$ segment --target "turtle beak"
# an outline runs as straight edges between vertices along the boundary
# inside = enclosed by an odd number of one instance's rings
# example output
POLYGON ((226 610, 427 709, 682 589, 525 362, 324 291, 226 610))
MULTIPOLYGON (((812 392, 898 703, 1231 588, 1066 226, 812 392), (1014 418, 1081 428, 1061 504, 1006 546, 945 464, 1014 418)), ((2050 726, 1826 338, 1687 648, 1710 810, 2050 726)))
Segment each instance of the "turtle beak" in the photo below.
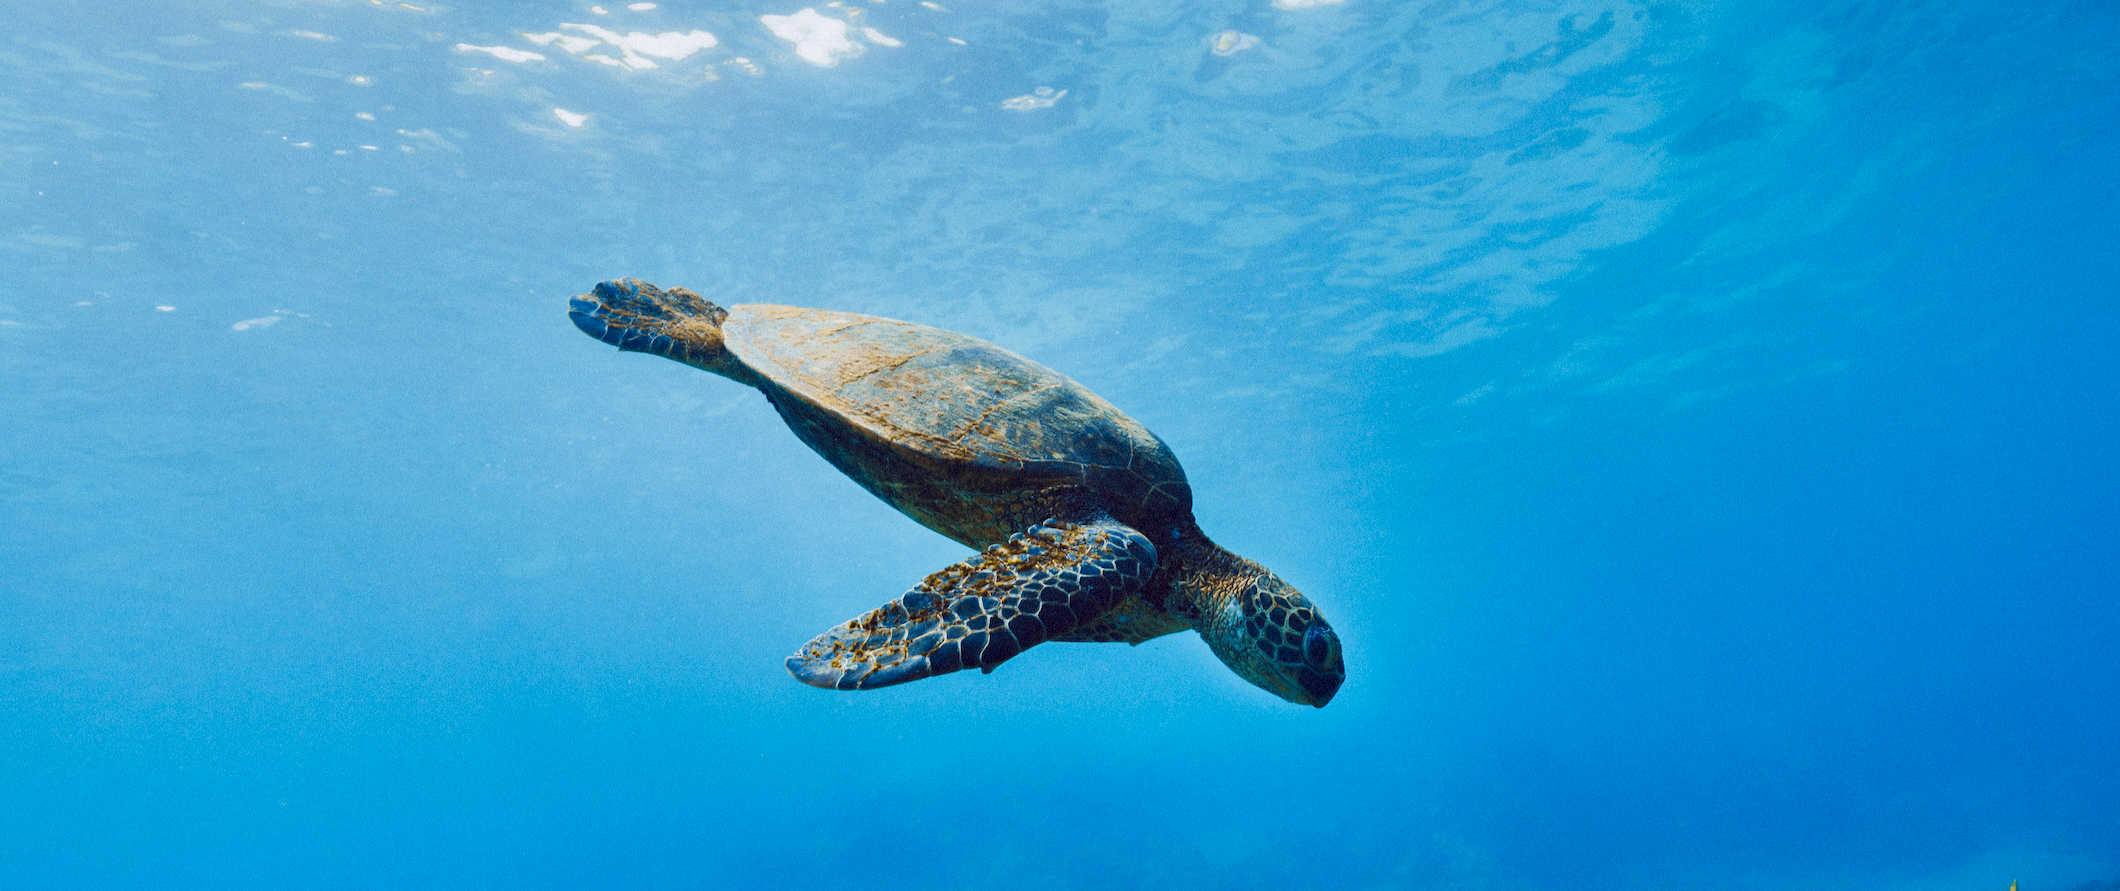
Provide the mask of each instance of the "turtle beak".
POLYGON ((1336 694, 1344 679, 1344 675, 1328 675, 1313 670, 1307 666, 1298 670, 1297 680, 1307 697, 1308 703, 1317 708, 1323 708, 1336 694))
POLYGON ((1335 696, 1343 678, 1319 673, 1307 667, 1296 670, 1293 674, 1276 666, 1267 673, 1270 684, 1259 684, 1281 698, 1292 703, 1322 708, 1335 696))

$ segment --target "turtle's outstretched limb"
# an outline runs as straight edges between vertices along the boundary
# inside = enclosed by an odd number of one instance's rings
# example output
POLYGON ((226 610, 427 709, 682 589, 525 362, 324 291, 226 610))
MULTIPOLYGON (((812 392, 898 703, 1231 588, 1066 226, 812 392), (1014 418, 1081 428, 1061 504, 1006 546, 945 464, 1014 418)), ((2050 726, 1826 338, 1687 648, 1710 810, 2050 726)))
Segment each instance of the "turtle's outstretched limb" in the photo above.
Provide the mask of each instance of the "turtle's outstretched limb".
POLYGON ((1091 621, 1138 591, 1154 572, 1157 553, 1143 534, 1106 516, 1079 523, 1050 520, 932 575, 901 597, 816 637, 785 662, 791 675, 813 686, 846 690, 887 686, 976 666, 986 672, 1025 649, 1091 621))
POLYGON ((591 293, 571 298, 568 317, 584 332, 623 351, 637 351, 658 355, 755 386, 759 378, 725 349, 720 324, 728 315, 727 310, 682 287, 665 290, 635 278, 599 283, 591 293))

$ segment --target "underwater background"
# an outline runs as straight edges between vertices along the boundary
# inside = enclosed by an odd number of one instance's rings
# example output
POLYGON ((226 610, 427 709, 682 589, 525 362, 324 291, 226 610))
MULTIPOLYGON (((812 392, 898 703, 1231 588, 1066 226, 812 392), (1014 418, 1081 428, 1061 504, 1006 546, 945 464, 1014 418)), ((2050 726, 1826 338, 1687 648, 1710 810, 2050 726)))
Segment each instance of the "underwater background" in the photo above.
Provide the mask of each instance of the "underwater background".
POLYGON ((11 4, 0 51, 0 887, 1062 887, 2087 889, 2120 881, 2119 456, 2120 8, 2109 2, 1695 3, 1648 0, 686 3, 194 2, 11 4), (1303 588, 1341 632, 1350 678, 1327 709, 1294 707, 1242 682, 1188 632, 1138 646, 1046 644, 1001 668, 853 695, 803 687, 780 664, 797 645, 966 554, 873 499, 799 444, 754 390, 586 339, 565 318, 567 297, 619 275, 692 288, 720 302, 775 301, 896 317, 982 336, 1073 376, 1158 432, 1186 465, 1205 532, 1303 588))

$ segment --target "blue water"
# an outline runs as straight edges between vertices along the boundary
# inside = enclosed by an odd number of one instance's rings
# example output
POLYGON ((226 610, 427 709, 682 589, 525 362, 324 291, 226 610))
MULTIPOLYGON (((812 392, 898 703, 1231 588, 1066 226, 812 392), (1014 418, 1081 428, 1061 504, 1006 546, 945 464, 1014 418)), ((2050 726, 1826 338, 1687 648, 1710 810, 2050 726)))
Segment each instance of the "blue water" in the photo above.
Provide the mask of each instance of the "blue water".
POLYGON ((0 33, 0 887, 1065 887, 2082 889, 2120 880, 2120 410, 2120 11, 2110 3, 1673 3, 1624 0, 1245 2, 767 5, 248 3, 21 4, 0 33), (1067 372, 1160 433, 1186 464, 1204 530, 1308 592, 1345 640, 1350 679, 1325 710, 1288 705, 1234 676, 1189 632, 1138 646, 1045 644, 1002 667, 856 695, 805 688, 780 667, 792 648, 966 553, 874 500, 798 443, 755 392, 664 360, 610 351, 567 323, 566 297, 623 274, 712 296, 854 310, 970 332, 1067 372))

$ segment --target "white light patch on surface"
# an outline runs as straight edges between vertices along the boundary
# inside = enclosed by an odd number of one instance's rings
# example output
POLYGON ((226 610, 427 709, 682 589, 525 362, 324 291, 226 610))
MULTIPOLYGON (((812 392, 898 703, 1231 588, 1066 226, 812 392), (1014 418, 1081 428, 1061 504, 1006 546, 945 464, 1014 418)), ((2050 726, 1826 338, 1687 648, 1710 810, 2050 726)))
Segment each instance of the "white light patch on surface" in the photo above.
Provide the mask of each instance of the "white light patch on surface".
POLYGON ((712 33, 701 30, 684 32, 665 32, 651 35, 637 32, 628 34, 612 42, 628 53, 674 61, 682 60, 698 52, 718 46, 718 40, 712 33))
POLYGON ((1345 0, 1273 0, 1272 5, 1276 8, 1284 10, 1298 10, 1315 8, 1325 6, 1342 4, 1345 0))
POLYGON ((172 312, 176 311, 176 307, 172 305, 168 305, 157 305, 153 308, 160 312, 172 312))
POLYGON ((903 46, 903 42, 887 35, 872 27, 863 27, 862 32, 864 37, 871 43, 881 46, 895 48, 903 46))
POLYGON ((944 38, 949 42, 959 46, 964 46, 968 43, 962 39, 953 36, 944 38))
POLYGON ((365 112, 357 112, 354 116, 358 119, 366 121, 375 121, 376 117, 373 113, 365 112))
POLYGON ((307 30, 292 30, 287 33, 291 36, 322 42, 335 42, 337 38, 331 35, 325 33, 307 30))
POLYGON ((807 8, 788 16, 760 15, 760 22, 777 37, 794 45, 797 56, 810 64, 820 67, 832 67, 843 59, 860 54, 864 48, 847 37, 849 26, 845 21, 821 15, 813 8, 807 8))
POLYGON ((524 38, 539 45, 550 45, 557 44, 558 48, 568 53, 578 55, 598 45, 600 41, 593 38, 562 34, 555 31, 537 34, 523 33, 524 38))
POLYGON ((1052 87, 1041 86, 1035 89, 1032 93, 1004 100, 1001 105, 1003 109, 1015 111, 1029 111, 1051 107, 1068 93, 1066 89, 1055 91, 1052 87))
POLYGON ((589 117, 585 114, 577 113, 561 108, 554 108, 553 112, 556 118, 569 128, 581 128, 589 117))
POLYGON ((486 54, 505 61, 519 63, 545 60, 545 56, 539 53, 502 46, 486 46, 458 43, 454 48, 459 52, 469 52, 486 54))
POLYGON ((1219 56, 1231 56, 1257 46, 1261 40, 1257 36, 1233 30, 1225 30, 1214 34, 1210 40, 1210 47, 1213 54, 1219 56))
POLYGON ((657 8, 657 4, 650 2, 641 2, 627 5, 627 9, 633 11, 650 11, 657 8))
POLYGON ((638 70, 657 68, 655 60, 678 61, 719 45, 716 36, 704 30, 659 33, 633 32, 622 33, 593 24, 562 23, 559 28, 580 32, 576 35, 558 32, 524 33, 523 38, 539 45, 555 45, 560 49, 588 60, 638 70), (601 54, 589 55, 588 51, 607 45, 620 52, 617 58, 601 54))
POLYGON ((231 329, 235 331, 243 331, 266 328, 281 321, 281 316, 266 316, 238 321, 231 325, 231 329))

